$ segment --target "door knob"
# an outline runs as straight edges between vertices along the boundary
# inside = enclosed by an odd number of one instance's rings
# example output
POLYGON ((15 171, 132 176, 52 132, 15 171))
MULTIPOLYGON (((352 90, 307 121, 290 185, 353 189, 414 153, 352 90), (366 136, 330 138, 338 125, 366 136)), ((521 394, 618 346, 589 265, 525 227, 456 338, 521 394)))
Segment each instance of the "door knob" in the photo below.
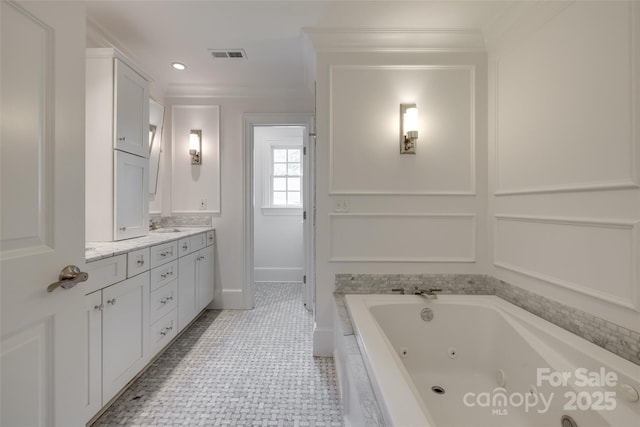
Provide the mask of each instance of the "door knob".
POLYGON ((77 266, 73 265, 69 265, 63 268, 59 276, 59 280, 51 284, 47 287, 47 292, 51 292, 60 286, 64 289, 69 289, 74 287, 77 283, 86 281, 89 276, 87 272, 81 272, 77 266))

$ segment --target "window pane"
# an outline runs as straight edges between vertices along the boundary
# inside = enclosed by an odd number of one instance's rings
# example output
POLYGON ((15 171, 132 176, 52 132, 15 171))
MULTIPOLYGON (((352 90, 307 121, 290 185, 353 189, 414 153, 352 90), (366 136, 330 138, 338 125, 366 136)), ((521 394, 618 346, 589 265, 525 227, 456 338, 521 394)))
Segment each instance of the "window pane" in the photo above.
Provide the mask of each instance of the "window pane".
POLYGON ((275 192, 274 190, 273 195, 273 204, 276 205, 286 205, 287 203, 287 196, 286 198, 287 193, 285 192, 275 192))
POLYGON ((300 191, 300 183, 301 179, 299 178, 287 178, 287 190, 290 191, 300 191))
POLYGON ((283 149, 274 149, 273 152, 273 158, 274 162, 286 162, 287 160, 287 150, 283 149))
POLYGON ((300 203, 300 192, 288 192, 288 204, 291 205, 299 205, 300 203))
POLYGON ((274 175, 277 176, 286 176, 287 174, 287 164, 285 163, 278 163, 274 164, 274 175))
POLYGON ((276 191, 286 191, 287 189, 287 179, 285 178, 274 178, 273 181, 273 190, 276 191))
POLYGON ((293 176, 300 176, 301 174, 300 167, 300 163, 292 163, 288 164, 288 175, 293 176))
POLYGON ((288 152, 288 162, 300 162, 300 149, 289 149, 288 152))

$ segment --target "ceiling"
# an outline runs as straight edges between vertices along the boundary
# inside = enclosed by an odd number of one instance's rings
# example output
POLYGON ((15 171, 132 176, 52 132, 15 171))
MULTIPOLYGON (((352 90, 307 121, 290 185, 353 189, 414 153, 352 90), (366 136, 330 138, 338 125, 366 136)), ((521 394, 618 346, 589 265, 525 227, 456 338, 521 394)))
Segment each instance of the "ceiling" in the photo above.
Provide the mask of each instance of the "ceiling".
POLYGON ((317 1, 298 0, 284 1, 219 1, 213 0, 191 1, 180 0, 166 1, 110 1, 87 1, 88 31, 88 47, 111 45, 120 49, 153 79, 152 92, 159 96, 241 96, 253 94, 293 94, 306 92, 303 28, 328 29, 342 29, 481 30, 493 21, 508 5, 509 1, 355 1, 351 0, 317 1), (232 49, 241 48, 246 51, 247 59, 212 59, 208 49, 232 49), (170 64, 175 61, 182 62, 188 67, 183 71, 174 70, 170 64))

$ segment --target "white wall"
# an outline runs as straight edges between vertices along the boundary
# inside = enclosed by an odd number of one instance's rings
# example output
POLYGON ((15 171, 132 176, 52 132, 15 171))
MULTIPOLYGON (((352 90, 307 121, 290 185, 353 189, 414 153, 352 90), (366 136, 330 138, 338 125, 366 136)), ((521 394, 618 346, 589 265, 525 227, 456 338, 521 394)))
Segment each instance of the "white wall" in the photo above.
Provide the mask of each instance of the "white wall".
POLYGON ((489 130, 490 234, 491 275, 635 330, 640 326, 640 193, 639 186, 640 84, 640 5, 636 2, 572 2, 563 4, 525 5, 497 22, 489 38, 490 126, 489 130))
POLYGON ((259 126, 254 128, 254 265, 254 281, 259 282, 303 281, 304 270, 302 208, 287 209, 277 208, 271 210, 268 206, 268 182, 270 170, 271 150, 271 145, 296 144, 302 147, 304 127, 273 127, 259 126))
POLYGON ((173 104, 171 108, 172 175, 171 180, 171 214, 220 214, 220 195, 221 191, 220 170, 220 108, 216 105, 179 105, 173 104), (189 150, 189 137, 191 130, 201 130, 201 165, 192 165, 189 150))
MULTIPOLYGON (((243 114, 253 113, 312 112, 314 107, 308 96, 295 97, 291 96, 282 97, 230 98, 167 98, 165 107, 171 111, 173 105, 181 105, 220 106, 220 171, 221 175, 220 214, 213 214, 213 225, 216 229, 216 254, 215 267, 216 295, 214 303, 215 308, 236 309, 246 308, 243 292, 244 274, 244 164, 243 141, 243 114)), ((165 184, 163 195, 163 215, 171 215, 171 195, 165 184)), ((171 182, 171 169, 166 167, 159 172, 164 176, 164 182, 171 182)), ((170 127, 165 129, 168 135, 172 134, 171 126, 172 120, 170 116, 165 118, 170 127)), ((203 170, 213 165, 206 162, 201 166, 203 170)), ((169 160, 172 155, 170 148, 166 154, 169 160)))
POLYGON ((330 354, 332 350, 331 307, 336 273, 484 273, 487 267, 486 250, 486 66, 484 53, 367 53, 351 52, 347 54, 328 52, 320 50, 317 56, 317 132, 316 305, 315 354, 330 354), (416 155, 399 155, 399 113, 401 103, 416 103, 419 110, 420 126, 416 155), (337 212, 336 202, 346 202, 348 212, 337 212))

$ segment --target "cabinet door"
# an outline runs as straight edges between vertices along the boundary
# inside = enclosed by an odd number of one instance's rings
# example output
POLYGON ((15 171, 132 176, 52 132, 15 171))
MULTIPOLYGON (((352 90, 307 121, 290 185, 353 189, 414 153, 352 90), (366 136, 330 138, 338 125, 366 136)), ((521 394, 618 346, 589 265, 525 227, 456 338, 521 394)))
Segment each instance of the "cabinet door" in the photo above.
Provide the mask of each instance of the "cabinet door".
POLYGON ((102 335, 102 291, 97 291, 85 296, 85 325, 86 329, 85 334, 88 338, 88 342, 85 365, 86 373, 84 380, 87 382, 84 388, 84 422, 88 422, 102 407, 102 343, 101 339, 102 335))
POLYGON ((197 314, 196 293, 196 274, 198 251, 179 258, 178 273, 178 331, 182 331, 197 314))
POLYGON ((119 59, 115 59, 115 114, 114 133, 115 137, 114 148, 144 157, 149 157, 149 95, 148 82, 119 59))
POLYGON ((148 346, 149 316, 149 273, 147 272, 127 280, 103 289, 103 339, 102 343, 103 351, 103 404, 105 404, 116 394, 145 366, 149 359, 148 346))
POLYGON ((204 309, 214 298, 214 246, 208 246, 197 253, 200 255, 197 257, 198 261, 197 282, 198 282, 197 297, 198 311, 204 309))
POLYGON ((147 235, 149 227, 148 200, 148 159, 115 150, 114 152, 116 169, 115 174, 115 204, 114 208, 115 214, 115 228, 114 232, 115 240, 120 240, 147 235))

